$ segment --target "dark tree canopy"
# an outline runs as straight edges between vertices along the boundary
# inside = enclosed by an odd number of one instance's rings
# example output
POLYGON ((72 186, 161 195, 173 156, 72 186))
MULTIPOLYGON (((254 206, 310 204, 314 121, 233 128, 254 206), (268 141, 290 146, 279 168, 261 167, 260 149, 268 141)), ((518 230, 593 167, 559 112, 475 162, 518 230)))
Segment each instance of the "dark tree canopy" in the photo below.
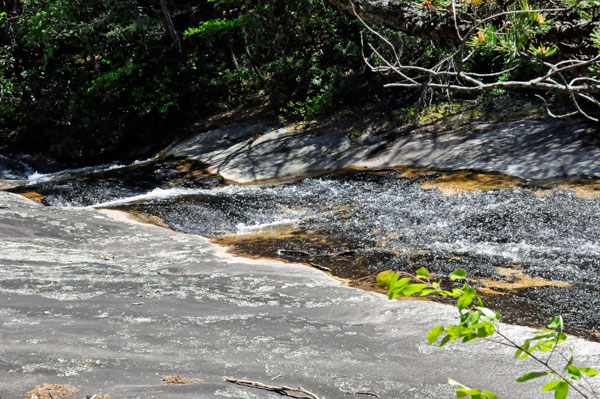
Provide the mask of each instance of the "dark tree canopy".
POLYGON ((557 97, 570 99, 574 109, 566 114, 582 114, 597 120, 600 33, 597 1, 557 0, 530 4, 523 0, 502 3, 485 0, 429 0, 421 1, 361 0, 275 0, 267 2, 255 0, 0 0, 0 148, 49 152, 57 156, 86 163, 127 155, 129 149, 157 148, 202 118, 221 111, 266 103, 274 113, 286 118, 310 118, 343 110, 359 114, 372 106, 412 106, 425 98, 459 98, 463 94, 517 90, 534 92, 550 105, 557 97))
POLYGON ((267 102, 274 111, 288 117, 304 118, 332 112, 341 107, 363 106, 365 98, 377 98, 382 86, 380 78, 366 69, 360 57, 360 24, 319 0, 262 2, 255 0, 0 0, 0 144, 51 152, 66 158, 92 162, 91 158, 112 157, 143 143, 161 145, 178 131, 210 114, 237 107, 267 102))

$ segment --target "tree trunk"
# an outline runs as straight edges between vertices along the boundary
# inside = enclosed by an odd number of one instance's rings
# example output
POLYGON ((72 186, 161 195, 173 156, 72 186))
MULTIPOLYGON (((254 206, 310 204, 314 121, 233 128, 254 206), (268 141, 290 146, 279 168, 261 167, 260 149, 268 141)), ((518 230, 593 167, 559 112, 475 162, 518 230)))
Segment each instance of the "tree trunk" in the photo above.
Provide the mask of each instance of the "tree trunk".
POLYGON ((232 61, 236 70, 239 70, 240 68, 240 67, 239 63, 232 46, 230 40, 228 40, 228 46, 230 53, 232 61))
POLYGON ((457 42, 458 39, 452 16, 451 10, 437 10, 433 13, 430 9, 418 8, 408 2, 403 2, 387 0, 346 0, 328 0, 331 4, 344 11, 354 15, 352 5, 359 16, 364 20, 399 31, 404 32, 412 36, 434 40, 446 40, 457 42))
POLYGON ((165 0, 159 0, 162 11, 164 15, 168 33, 171 38, 176 51, 178 54, 182 54, 182 47, 181 40, 178 35, 175 28, 169 11, 165 0))

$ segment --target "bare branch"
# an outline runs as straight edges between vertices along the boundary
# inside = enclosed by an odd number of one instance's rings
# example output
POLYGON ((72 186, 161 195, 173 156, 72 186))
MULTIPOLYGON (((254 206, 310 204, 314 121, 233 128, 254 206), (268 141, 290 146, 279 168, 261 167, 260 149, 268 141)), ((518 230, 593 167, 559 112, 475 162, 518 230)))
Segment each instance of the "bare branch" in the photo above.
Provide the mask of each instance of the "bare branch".
POLYGON ((544 97, 538 94, 535 94, 536 98, 537 97, 544 103, 546 111, 547 111, 548 115, 552 117, 552 118, 561 119, 571 117, 576 115, 580 112, 577 111, 573 111, 569 113, 558 115, 554 114, 550 109, 549 105, 544 97))
MULTIPOLYGON (((463 18, 469 14, 459 14, 456 0, 450 1, 452 22, 458 44, 455 50, 448 55, 444 55, 434 66, 428 67, 417 65, 404 65, 400 55, 393 44, 382 34, 369 26, 355 7, 354 0, 347 0, 350 8, 355 16, 369 32, 375 36, 393 55, 392 59, 386 58, 380 50, 370 43, 371 55, 378 63, 372 64, 364 53, 364 43, 361 38, 365 63, 373 72, 392 72, 398 76, 399 81, 387 84, 383 87, 396 87, 408 89, 439 89, 449 97, 451 91, 472 93, 503 89, 522 89, 541 92, 555 92, 567 94, 576 111, 558 115, 552 113, 546 101, 544 101, 548 114, 554 117, 561 118, 579 114, 592 121, 600 121, 579 105, 582 100, 600 108, 600 102, 593 96, 600 93, 600 80, 593 77, 576 75, 586 73, 585 68, 600 64, 600 54, 588 55, 581 54, 581 58, 571 56, 567 59, 547 61, 539 58, 535 52, 517 51, 514 55, 548 67, 546 72, 528 80, 514 80, 504 81, 500 78, 517 68, 516 66, 488 73, 477 73, 462 69, 466 61, 472 57, 474 50, 465 55, 466 41, 473 33, 486 23, 513 15, 530 14, 560 15, 573 9, 576 6, 517 10, 509 10, 495 13, 482 19, 470 18, 467 23, 463 18)), ((486 44, 489 50, 508 51, 499 44, 486 44)), ((496 33, 500 38, 504 34, 502 30, 496 33)))
POLYGON ((281 386, 270 385, 264 384, 260 382, 238 379, 231 378, 227 378, 226 381, 240 385, 248 386, 275 392, 285 396, 289 396, 287 392, 297 392, 305 394, 314 399, 321 399, 317 395, 301 387, 291 387, 280 385, 281 386))
POLYGON ((461 42, 465 41, 461 35, 460 30, 458 26, 457 15, 456 9, 456 5, 455 0, 452 0, 451 4, 452 6, 453 18, 457 36, 461 42))

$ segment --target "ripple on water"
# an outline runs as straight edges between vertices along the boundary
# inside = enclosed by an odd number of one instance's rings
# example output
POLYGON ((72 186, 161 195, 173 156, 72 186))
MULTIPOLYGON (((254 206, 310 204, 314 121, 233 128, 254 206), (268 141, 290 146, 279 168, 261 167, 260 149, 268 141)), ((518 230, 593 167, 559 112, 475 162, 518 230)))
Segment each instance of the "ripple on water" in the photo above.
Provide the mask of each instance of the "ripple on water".
MULTIPOLYGON (((311 264, 341 277, 354 279, 356 285, 369 286, 373 273, 390 268, 408 270, 423 266, 438 274, 445 274, 458 267, 464 268, 480 285, 497 294, 492 301, 509 316, 526 323, 543 324, 546 318, 560 311, 565 313, 567 324, 575 325, 574 331, 591 337, 600 322, 600 316, 588 309, 588 303, 597 303, 600 269, 600 201, 596 200, 600 185, 596 179, 577 177, 559 180, 530 181, 508 176, 471 171, 447 172, 428 168, 422 169, 399 168, 385 171, 347 171, 281 184, 214 187, 195 186, 193 192, 173 190, 164 195, 147 195, 158 186, 132 188, 114 185, 108 190, 116 171, 101 172, 112 179, 101 179, 92 185, 107 195, 90 194, 83 183, 56 184, 41 194, 59 203, 81 205, 80 192, 86 192, 84 199, 96 195, 96 201, 115 200, 133 194, 137 196, 114 204, 116 208, 155 216, 175 230, 211 237, 243 254, 279 258, 311 264)), ((171 176, 167 166, 160 166, 162 175, 171 177, 194 176, 194 166, 180 163, 171 176)), ((164 194, 174 186, 161 187, 164 194)))

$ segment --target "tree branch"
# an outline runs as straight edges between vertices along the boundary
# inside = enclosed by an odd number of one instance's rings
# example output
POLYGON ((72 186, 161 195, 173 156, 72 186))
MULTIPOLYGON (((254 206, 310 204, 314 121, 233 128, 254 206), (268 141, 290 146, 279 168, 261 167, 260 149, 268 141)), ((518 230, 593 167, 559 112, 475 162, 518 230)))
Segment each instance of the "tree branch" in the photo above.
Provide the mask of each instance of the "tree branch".
POLYGON ((258 388, 275 392, 285 396, 289 396, 287 392, 297 392, 305 394, 314 399, 321 399, 317 395, 301 387, 291 387, 280 385, 281 386, 269 385, 265 384, 255 381, 244 380, 231 378, 227 378, 226 381, 240 385, 258 388))

